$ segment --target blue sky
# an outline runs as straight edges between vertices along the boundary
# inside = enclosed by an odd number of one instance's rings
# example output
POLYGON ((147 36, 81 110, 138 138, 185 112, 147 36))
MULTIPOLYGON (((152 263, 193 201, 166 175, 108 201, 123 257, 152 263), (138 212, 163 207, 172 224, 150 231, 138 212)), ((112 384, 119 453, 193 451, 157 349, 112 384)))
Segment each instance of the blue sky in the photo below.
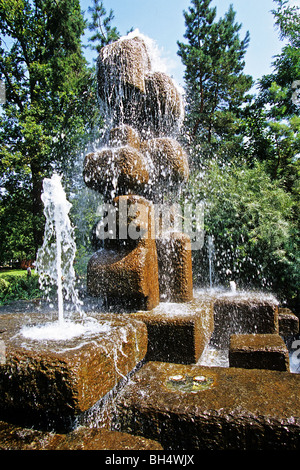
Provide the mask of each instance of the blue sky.
MULTIPOLYGON (((169 74, 180 84, 184 84, 183 78, 184 68, 177 53, 178 49, 177 41, 184 41, 185 26, 183 13, 191 4, 190 0, 103 0, 104 5, 107 11, 113 9, 115 17, 114 23, 122 35, 126 35, 127 31, 132 27, 154 40, 167 64, 169 74)), ((223 16, 231 4, 236 12, 236 21, 243 24, 240 36, 243 37, 248 29, 250 33, 250 44, 245 59, 246 63, 245 72, 257 79, 270 72, 273 57, 281 51, 283 44, 278 37, 278 33, 274 26, 274 20, 271 10, 277 6, 272 0, 212 0, 212 6, 217 6, 217 16, 223 16)), ((92 0, 80 0, 83 10, 87 11, 88 7, 92 5, 92 0)))

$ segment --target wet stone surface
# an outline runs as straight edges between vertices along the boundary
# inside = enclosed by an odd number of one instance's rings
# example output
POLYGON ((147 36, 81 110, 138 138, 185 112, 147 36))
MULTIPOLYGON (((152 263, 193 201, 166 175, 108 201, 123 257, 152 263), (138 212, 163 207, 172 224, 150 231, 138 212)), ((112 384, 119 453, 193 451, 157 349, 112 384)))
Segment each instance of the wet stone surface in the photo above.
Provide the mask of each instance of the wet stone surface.
POLYGON ((96 429, 81 427, 67 434, 58 434, 25 428, 0 421, 0 450, 96 450, 161 450, 162 448, 159 443, 141 437, 129 435, 130 434, 116 432, 104 429, 96 429))
POLYGON ((149 362, 136 374, 122 392, 118 400, 118 418, 122 431, 144 436, 159 441, 166 450, 300 450, 300 402, 299 398, 300 376, 286 372, 208 367, 149 362), (186 377, 195 377, 199 376, 210 377, 213 381, 213 385, 206 389, 193 392, 181 389, 180 385, 175 387, 168 386, 171 377, 181 376, 186 377))
POLYGON ((264 369, 284 371, 290 371, 289 360, 289 356, 287 348, 283 340, 280 336, 275 334, 249 335, 244 335, 232 335, 230 343, 229 354, 229 363, 231 367, 240 367, 250 369, 264 369))
POLYGON ((86 411, 115 387, 130 373, 145 356, 147 348, 147 332, 144 323, 133 320, 124 322, 116 316, 93 314, 93 329, 96 325, 96 332, 92 330, 80 336, 66 340, 36 339, 26 338, 21 330, 24 325, 31 327, 44 324, 48 321, 52 324, 51 319, 31 314, 33 315, 3 315, 0 319, 1 340, 5 346, 5 359, 0 367, 0 409, 1 419, 46 426, 61 428, 68 428, 77 416, 86 411))

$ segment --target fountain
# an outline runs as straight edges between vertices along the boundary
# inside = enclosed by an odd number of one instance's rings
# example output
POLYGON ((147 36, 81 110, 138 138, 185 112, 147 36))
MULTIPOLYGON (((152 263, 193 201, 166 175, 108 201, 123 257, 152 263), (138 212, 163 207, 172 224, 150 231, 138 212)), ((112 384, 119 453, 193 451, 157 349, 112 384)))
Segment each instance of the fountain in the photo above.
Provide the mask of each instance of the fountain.
POLYGON ((91 259, 88 268, 88 290, 91 295, 104 297, 108 306, 133 309, 152 310, 162 300, 185 302, 192 299, 192 263, 189 237, 181 231, 177 231, 174 219, 159 231, 161 213, 157 214, 157 205, 163 205, 163 212, 169 213, 172 220, 172 195, 177 200, 179 188, 188 180, 189 170, 187 154, 176 139, 176 133, 180 127, 183 117, 183 102, 177 87, 167 75, 156 70, 147 39, 136 32, 101 49, 98 61, 98 89, 108 118, 107 145, 87 155, 84 164, 84 180, 87 186, 99 192, 108 204, 114 207, 118 214, 112 236, 103 237, 103 247, 91 259), (136 227, 144 228, 136 238, 130 235, 133 221, 136 227))
POLYGON ((241 292, 232 280, 230 292, 212 289, 212 243, 210 243, 210 290, 197 291, 193 285, 191 233, 184 230, 185 215, 176 204, 182 186, 189 177, 188 155, 180 144, 177 133, 183 119, 183 105, 180 91, 168 76, 156 69, 147 37, 135 32, 101 49, 98 62, 98 92, 107 117, 107 129, 103 146, 85 156, 83 171, 84 183, 103 198, 102 217, 93 231, 99 243, 87 266, 87 290, 103 307, 87 311, 80 305, 74 285, 73 263, 75 246, 68 216, 70 208, 57 175, 45 181, 43 197, 47 219, 44 244, 39 253, 38 266, 43 284, 49 290, 48 280, 57 287, 58 312, 19 313, 0 315, 0 342, 4 345, 0 368, 0 449, 86 449, 138 450, 264 449, 299 449, 300 408, 298 395, 300 375, 289 372, 289 359, 283 339, 299 331, 299 320, 292 312, 281 309, 274 297, 256 293, 241 292), (226 363, 217 365, 203 361, 208 347, 218 352, 227 351, 226 363), (74 305, 72 309, 64 308, 66 304, 74 305))

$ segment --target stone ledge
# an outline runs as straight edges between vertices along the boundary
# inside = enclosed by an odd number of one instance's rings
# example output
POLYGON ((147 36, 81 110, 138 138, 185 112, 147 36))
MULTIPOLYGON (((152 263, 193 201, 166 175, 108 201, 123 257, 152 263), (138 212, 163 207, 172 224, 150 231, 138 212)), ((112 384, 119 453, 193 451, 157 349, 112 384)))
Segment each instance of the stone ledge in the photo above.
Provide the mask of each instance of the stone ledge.
POLYGON ((290 309, 286 308, 279 308, 278 314, 279 330, 279 334, 283 336, 286 336, 295 335, 299 333, 299 319, 290 309))
POLYGON ((232 335, 231 338, 229 352, 229 363, 230 367, 234 367, 250 369, 265 369, 283 371, 289 371, 289 353, 283 340, 279 335, 273 334, 260 334, 258 335, 232 335))
POLYGON ((226 295, 216 298, 214 306, 214 315, 215 329, 212 338, 212 343, 218 347, 225 348, 229 347, 230 337, 233 334, 278 334, 278 306, 276 300, 263 295, 242 293, 237 295, 226 295))
POLYGON ((104 429, 87 428, 81 427, 74 431, 67 434, 58 434, 25 428, 0 421, 0 450, 74 450, 162 450, 161 445, 157 442, 137 436, 133 436, 126 433, 117 432, 104 429))
POLYGON ((147 330, 144 324, 133 319, 124 321, 117 316, 107 315, 93 315, 97 322, 105 327, 103 331, 85 336, 62 341, 43 341, 27 339, 21 334, 20 327, 28 322, 32 325, 47 323, 46 315, 23 315, 6 315, 1 318, 0 324, 2 332, 0 339, 5 343, 5 361, 0 367, 0 414, 3 419, 23 424, 34 423, 48 429, 68 429, 77 417, 89 409, 123 380, 144 359, 147 349, 147 330))
POLYGON ((300 402, 299 397, 300 375, 283 372, 252 369, 216 368, 150 362, 143 367, 123 390, 117 402, 118 416, 121 431, 143 436, 160 442, 165 450, 300 450, 300 402), (212 386, 205 390, 191 393, 178 390, 172 390, 166 386, 171 377, 182 375, 194 377, 208 376, 214 380, 212 386))

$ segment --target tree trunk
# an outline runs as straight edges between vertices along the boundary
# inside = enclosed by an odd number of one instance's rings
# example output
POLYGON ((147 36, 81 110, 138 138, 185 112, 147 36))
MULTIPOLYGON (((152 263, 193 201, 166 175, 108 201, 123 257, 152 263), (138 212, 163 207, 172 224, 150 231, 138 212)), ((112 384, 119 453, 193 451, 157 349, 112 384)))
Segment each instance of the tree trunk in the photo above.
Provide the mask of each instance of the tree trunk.
POLYGON ((32 180, 32 186, 31 190, 32 200, 32 207, 33 229, 33 233, 35 253, 36 253, 43 242, 44 227, 45 221, 43 213, 43 204, 41 199, 43 179, 41 175, 41 172, 37 165, 31 164, 32 180))

